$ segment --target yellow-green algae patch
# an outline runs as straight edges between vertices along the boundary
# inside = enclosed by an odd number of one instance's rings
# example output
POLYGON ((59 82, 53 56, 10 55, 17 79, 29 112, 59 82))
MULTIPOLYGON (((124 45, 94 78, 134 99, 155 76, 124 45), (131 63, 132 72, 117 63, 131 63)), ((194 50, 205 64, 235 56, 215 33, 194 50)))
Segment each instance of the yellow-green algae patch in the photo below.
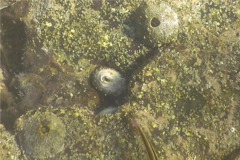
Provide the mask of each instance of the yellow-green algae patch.
POLYGON ((19 148, 16 142, 15 137, 8 132, 2 124, 0 124, 0 157, 1 159, 10 160, 18 160, 19 158, 21 153, 19 148))
MULTIPOLYGON (((113 17, 112 16, 107 19, 105 14, 109 11, 109 4, 103 1, 101 10, 94 10, 92 6, 94 4, 87 1, 80 4, 72 0, 64 2, 60 1, 54 6, 44 12, 45 13, 38 16, 37 15, 35 20, 39 29, 39 33, 38 35, 45 48, 51 49, 55 52, 54 54, 61 63, 65 61, 71 66, 73 66, 76 71, 79 70, 79 62, 81 58, 87 58, 98 63, 103 63, 113 67, 116 67, 124 71, 128 70, 135 62, 137 58, 146 54, 148 50, 145 46, 134 41, 125 34, 123 34, 124 27, 125 27, 123 23, 134 8, 134 6, 127 8, 124 14, 126 16, 120 16, 124 13, 116 13, 120 18, 121 23, 114 27, 113 26, 111 21, 113 17)), ((112 14, 113 11, 107 14, 112 14)))

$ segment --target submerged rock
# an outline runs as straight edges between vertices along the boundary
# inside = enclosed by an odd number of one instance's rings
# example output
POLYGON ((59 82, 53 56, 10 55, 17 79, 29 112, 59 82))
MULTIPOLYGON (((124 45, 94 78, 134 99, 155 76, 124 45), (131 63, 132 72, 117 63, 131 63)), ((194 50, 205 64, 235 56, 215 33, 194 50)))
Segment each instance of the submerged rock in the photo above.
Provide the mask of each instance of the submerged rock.
MULTIPOLYGON (((39 158, 52 159, 146 159, 147 155, 143 143, 129 123, 130 119, 135 119, 156 151, 157 156, 161 159, 224 159, 226 154, 230 156, 234 150, 239 150, 240 143, 239 86, 239 69, 240 55, 239 30, 240 23, 239 0, 231 3, 223 1, 197 1, 167 0, 161 3, 154 0, 142 4, 142 0, 119 0, 115 2, 109 0, 93 1, 59 0, 44 1, 30 0, 23 0, 1 10, 1 36, 3 40, 0 45, 0 49, 3 60, 2 66, 3 74, 3 94, 7 99, 2 101, 7 107, 1 104, 2 122, 8 130, 14 131, 9 127, 9 122, 19 117, 16 130, 16 136, 23 153, 29 155, 24 159, 35 159, 39 158), (130 84, 126 86, 127 94, 123 96, 113 97, 104 99, 88 81, 96 66, 108 66, 122 73, 130 84), (97 107, 114 106, 118 107, 118 111, 114 114, 96 115, 97 107), (41 120, 49 122, 49 127, 42 127, 41 120), (123 31, 132 32, 133 37, 123 31), (124 97, 124 101, 119 101, 118 97, 124 97), (136 16, 130 24, 131 16, 136 16), (46 137, 53 137, 48 142, 46 137)), ((116 108, 106 108, 105 113, 111 113, 116 108)), ((99 77, 108 85, 109 79, 99 77)))
POLYGON ((144 149, 135 137, 131 132, 131 127, 121 120, 128 117, 128 113, 124 114, 120 113, 113 114, 95 115, 93 111, 89 110, 88 106, 83 107, 77 106, 68 107, 64 106, 52 107, 51 106, 42 108, 36 111, 30 111, 19 118, 16 124, 16 130, 19 144, 27 156, 24 160, 39 159, 71 159, 75 160, 80 159, 122 159, 123 157, 127 157, 131 159, 140 159, 146 156, 143 149, 144 149))
POLYGON ((9 160, 18 160, 21 152, 20 153, 20 149, 19 149, 17 144, 15 140, 15 137, 6 131, 6 130, 2 124, 0 124, 0 159, 9 160))

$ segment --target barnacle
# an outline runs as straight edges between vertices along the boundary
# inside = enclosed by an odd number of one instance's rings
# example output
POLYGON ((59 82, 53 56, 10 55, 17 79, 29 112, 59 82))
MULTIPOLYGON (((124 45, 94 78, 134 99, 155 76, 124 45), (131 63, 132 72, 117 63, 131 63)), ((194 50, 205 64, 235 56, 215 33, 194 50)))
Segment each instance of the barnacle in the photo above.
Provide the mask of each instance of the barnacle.
POLYGON ((25 150, 26 154, 33 158, 40 159, 45 158, 52 157, 63 150, 64 146, 64 140, 66 133, 65 126, 59 118, 54 114, 50 112, 37 112, 32 115, 28 116, 28 115, 20 117, 17 122, 16 127, 18 138, 21 145, 24 150, 25 150))
POLYGON ((96 69, 93 74, 93 84, 95 88, 105 94, 105 95, 118 96, 122 94, 123 94, 126 89, 126 80, 121 73, 113 69, 109 68, 99 67, 101 68, 96 69))
POLYGON ((169 6, 166 4, 162 2, 159 4, 155 4, 151 2, 146 2, 141 6, 139 7, 134 18, 136 19, 135 22, 136 35, 138 39, 142 40, 145 44, 152 46, 160 45, 164 43, 167 43, 176 39, 179 27, 179 21, 178 16, 174 10, 169 6))

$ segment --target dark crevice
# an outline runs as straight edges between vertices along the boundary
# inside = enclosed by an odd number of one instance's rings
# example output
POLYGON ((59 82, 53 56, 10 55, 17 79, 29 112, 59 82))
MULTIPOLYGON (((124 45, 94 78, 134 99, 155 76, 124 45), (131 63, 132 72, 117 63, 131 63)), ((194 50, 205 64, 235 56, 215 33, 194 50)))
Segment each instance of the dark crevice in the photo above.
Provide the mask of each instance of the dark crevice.
POLYGON ((234 150, 229 154, 223 157, 223 160, 238 160, 240 157, 240 147, 234 150))
POLYGON ((1 15, 1 50, 0 48, 1 54, 1 64, 5 66, 8 72, 13 75, 19 73, 23 71, 23 62, 22 58, 24 53, 27 38, 25 30, 25 24, 21 21, 17 19, 13 19, 13 18, 7 16, 1 15))
MULTIPOLYGON (((10 10, 11 12, 11 7, 8 7, 0 12, 0 40, 1 38, 0 45, 1 63, 1 67, 3 70, 4 82, 9 92, 13 94, 15 103, 17 104, 16 102, 18 98, 18 92, 16 88, 13 84, 16 78, 14 77, 18 74, 24 71, 23 62, 23 57, 25 50, 26 44, 27 42, 26 27, 25 23, 19 18, 15 18, 18 17, 13 13, 8 11, 10 10)), ((15 121, 19 115, 18 110, 12 111, 9 104, 5 103, 4 104, 4 99, 1 103, 1 122, 5 127, 8 131, 12 132, 15 121)), ((16 104, 12 104, 10 105, 14 105, 16 104)))

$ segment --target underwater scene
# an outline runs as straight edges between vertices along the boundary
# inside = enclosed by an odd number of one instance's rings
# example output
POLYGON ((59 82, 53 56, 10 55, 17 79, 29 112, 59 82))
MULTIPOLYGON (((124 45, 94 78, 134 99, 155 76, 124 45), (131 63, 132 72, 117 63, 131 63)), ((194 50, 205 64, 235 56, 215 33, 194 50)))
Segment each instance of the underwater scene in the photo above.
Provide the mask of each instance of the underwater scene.
POLYGON ((240 0, 87 0, 0 0, 0 49, 1 55, 0 84, 0 160, 240 160, 240 0))

